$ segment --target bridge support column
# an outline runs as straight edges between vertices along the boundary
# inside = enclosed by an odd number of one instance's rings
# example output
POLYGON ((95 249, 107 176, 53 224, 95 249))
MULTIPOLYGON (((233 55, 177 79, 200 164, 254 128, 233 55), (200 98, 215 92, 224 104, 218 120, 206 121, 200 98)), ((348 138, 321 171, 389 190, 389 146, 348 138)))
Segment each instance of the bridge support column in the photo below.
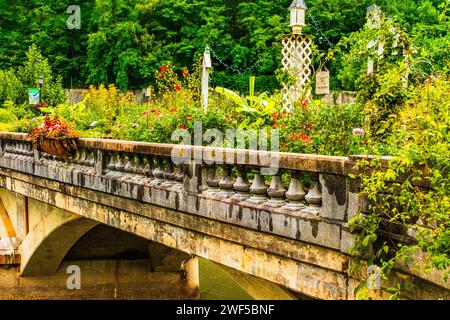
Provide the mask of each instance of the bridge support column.
POLYGON ((186 289, 188 293, 188 295, 196 298, 197 299, 201 298, 200 297, 199 282, 200 282, 199 271, 199 262, 197 257, 193 257, 188 260, 184 262, 182 267, 185 277, 186 285, 186 289))

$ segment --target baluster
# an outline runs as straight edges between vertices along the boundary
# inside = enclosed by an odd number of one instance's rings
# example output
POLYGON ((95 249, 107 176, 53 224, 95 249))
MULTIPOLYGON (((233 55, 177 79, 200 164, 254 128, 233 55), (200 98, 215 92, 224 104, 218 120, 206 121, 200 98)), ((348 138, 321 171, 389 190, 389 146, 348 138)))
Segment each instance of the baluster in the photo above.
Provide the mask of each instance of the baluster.
POLYGON ((134 155, 132 154, 127 154, 126 157, 127 159, 126 164, 124 170, 125 172, 130 173, 134 173, 134 155))
POLYGON ((174 177, 176 183, 175 184, 177 187, 182 189, 183 188, 184 178, 184 169, 185 169, 183 164, 180 164, 176 166, 175 177, 175 179, 174 177))
POLYGON ((234 195, 235 193, 233 189, 233 186, 235 182, 233 178, 232 177, 232 167, 229 165, 224 165, 223 168, 224 171, 223 176, 219 183, 220 190, 219 195, 221 197, 228 198, 234 195))
POLYGON ((268 186, 266 185, 258 167, 257 169, 253 169, 252 172, 254 173, 254 177, 253 182, 250 188, 250 191, 252 194, 251 198, 247 200, 250 203, 257 204, 261 204, 267 201, 266 192, 268 188, 268 186))
POLYGON ((11 146, 10 151, 11 149, 12 157, 10 158, 15 159, 19 158, 18 151, 18 143, 16 141, 12 141, 14 142, 11 142, 11 146))
POLYGON ((27 146, 26 142, 21 142, 21 153, 24 157, 24 159, 27 155, 27 146))
POLYGON ((317 215, 319 214, 322 203, 322 198, 321 185, 318 177, 313 177, 312 179, 313 181, 309 190, 305 197, 306 200, 309 205, 305 210, 306 212, 312 214, 317 215))
POLYGON ((303 186, 298 176, 295 172, 291 172, 291 178, 289 188, 285 195, 286 197, 289 201, 289 203, 282 208, 288 210, 293 211, 299 211, 305 208, 305 205, 300 201, 305 198, 305 194, 303 186))
POLYGON ((115 165, 116 171, 124 171, 125 167, 125 154, 121 152, 119 152, 118 155, 118 161, 116 163, 116 167, 115 165))
POLYGON ((88 165, 91 167, 95 167, 95 155, 94 150, 89 150, 89 152, 90 156, 88 165))
POLYGON ((176 173, 174 170, 174 166, 172 161, 170 160, 172 159, 169 159, 165 161, 167 161, 166 168, 164 172, 164 178, 166 179, 165 183, 162 184, 162 186, 167 187, 173 186, 176 182, 175 179, 176 173))
MULTIPOLYGON (((16 145, 16 153, 20 155, 23 155, 23 143, 21 142, 17 142, 16 145)), ((20 158, 22 158, 21 156, 20 158)))
POLYGON ((92 154, 91 150, 87 149, 89 150, 84 151, 86 152, 86 157, 83 162, 83 165, 88 166, 92 165, 91 164, 91 160, 94 164, 94 158, 92 154))
POLYGON ((219 180, 217 176, 217 168, 214 166, 209 166, 208 169, 208 177, 206 183, 208 187, 208 189, 203 193, 210 195, 214 195, 220 192, 219 185, 219 180))
POLYGON ((74 154, 72 158, 70 160, 71 163, 75 163, 76 164, 80 156, 80 152, 79 149, 77 149, 74 154))
POLYGON ((247 174, 247 173, 244 167, 238 167, 237 169, 238 175, 235 183, 233 186, 234 189, 237 193, 231 197, 231 199, 240 201, 244 201, 250 198, 249 189, 250 191, 250 185, 248 181, 247 174))
POLYGON ((109 152, 109 162, 107 166, 108 170, 113 171, 115 171, 116 170, 117 156, 118 155, 113 152, 109 152))
POLYGON ((144 168, 143 155, 138 154, 136 157, 136 163, 134 169, 134 173, 138 175, 144 175, 144 168))
POLYGON ((33 150, 33 146, 32 143, 28 143, 27 146, 27 155, 29 156, 33 156, 34 154, 33 150))
POLYGON ((9 145, 9 141, 4 141, 4 142, 3 146, 4 150, 5 153, 9 153, 9 147, 10 149, 9 145))
POLYGON ((22 142, 21 145, 20 150, 21 148, 21 154, 25 156, 27 155, 27 147, 26 142, 22 142))
POLYGON ((272 177, 272 180, 270 186, 267 191, 267 192, 270 197, 269 201, 264 204, 270 207, 281 207, 285 205, 286 203, 284 199, 287 190, 283 187, 282 182, 280 175, 280 172, 272 177))
POLYGON ((149 155, 147 155, 146 158, 146 164, 143 170, 143 172, 147 177, 148 179, 152 179, 154 178, 153 173, 153 158, 149 155))
POLYGON ((86 151, 85 149, 81 149, 80 152, 80 157, 77 161, 77 164, 83 165, 85 163, 87 156, 86 151))
POLYGON ((153 175, 155 178, 151 183, 151 185, 158 185, 165 182, 164 177, 164 172, 161 167, 162 167, 162 159, 159 157, 156 158, 156 163, 155 167, 153 171, 153 175))

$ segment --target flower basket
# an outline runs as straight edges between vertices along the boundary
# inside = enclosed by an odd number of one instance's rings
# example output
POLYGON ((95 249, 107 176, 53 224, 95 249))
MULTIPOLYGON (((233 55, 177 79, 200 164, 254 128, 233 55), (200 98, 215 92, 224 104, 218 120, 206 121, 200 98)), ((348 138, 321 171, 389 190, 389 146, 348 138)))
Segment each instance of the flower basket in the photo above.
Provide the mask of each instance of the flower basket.
POLYGON ((29 135, 33 142, 35 142, 38 150, 46 153, 52 155, 63 158, 68 158, 72 157, 77 149, 78 133, 72 130, 69 125, 58 119, 58 117, 51 118, 47 115, 44 120, 44 122, 32 130, 29 135))
POLYGON ((60 139, 62 140, 54 139, 43 139, 37 143, 38 149, 39 150, 48 154, 56 156, 63 158, 68 158, 72 157, 77 149, 77 138, 68 138, 66 139, 60 139))

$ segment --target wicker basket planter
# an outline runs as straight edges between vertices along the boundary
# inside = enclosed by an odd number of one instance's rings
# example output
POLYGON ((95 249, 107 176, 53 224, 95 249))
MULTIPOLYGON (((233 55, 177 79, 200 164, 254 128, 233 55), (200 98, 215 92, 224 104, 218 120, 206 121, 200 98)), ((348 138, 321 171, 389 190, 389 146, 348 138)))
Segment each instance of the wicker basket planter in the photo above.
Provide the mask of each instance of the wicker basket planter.
POLYGON ((38 150, 46 153, 51 155, 63 158, 68 158, 72 157, 77 149, 77 140, 79 139, 73 138, 69 138, 67 139, 63 139, 59 140, 55 139, 44 139, 38 142, 38 150))

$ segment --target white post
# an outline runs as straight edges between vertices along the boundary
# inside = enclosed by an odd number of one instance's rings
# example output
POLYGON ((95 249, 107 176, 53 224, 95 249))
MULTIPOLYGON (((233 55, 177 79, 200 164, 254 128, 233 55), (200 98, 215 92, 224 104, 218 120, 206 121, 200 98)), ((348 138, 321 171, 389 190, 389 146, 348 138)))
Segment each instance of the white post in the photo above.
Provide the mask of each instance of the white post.
POLYGON ((204 109, 204 112, 207 112, 208 105, 209 87, 209 74, 212 68, 211 58, 210 54, 210 50, 208 46, 205 49, 203 56, 202 69, 202 86, 201 90, 202 100, 202 105, 204 109))
MULTIPOLYGON (((380 29, 381 25, 381 11, 379 7, 372 5, 367 10, 367 20, 366 25, 371 29, 380 29)), ((376 49, 377 44, 378 45, 378 49, 377 53, 381 59, 384 52, 384 42, 378 38, 375 40, 371 40, 367 46, 368 50, 372 49, 375 53, 376 49)), ((369 75, 374 72, 374 60, 369 57, 367 65, 367 74, 369 75)))

